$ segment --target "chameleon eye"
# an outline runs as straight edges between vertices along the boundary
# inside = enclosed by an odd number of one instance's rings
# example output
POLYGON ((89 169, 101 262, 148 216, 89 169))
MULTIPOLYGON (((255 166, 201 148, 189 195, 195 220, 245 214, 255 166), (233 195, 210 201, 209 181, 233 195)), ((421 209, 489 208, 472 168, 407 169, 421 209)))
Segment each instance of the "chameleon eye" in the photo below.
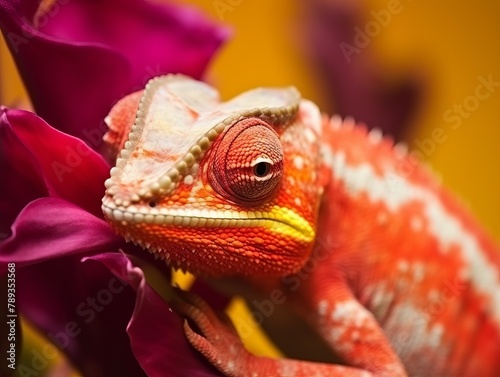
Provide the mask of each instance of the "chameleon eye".
POLYGON ((236 123, 221 135, 214 146, 214 163, 212 168, 209 172, 209 178, 213 188, 220 194, 236 201, 254 203, 266 200, 270 198, 281 180, 283 169, 283 151, 278 135, 269 125, 257 118, 249 118, 236 123))
POLYGON ((262 158, 260 158, 252 164, 253 168, 253 172, 255 176, 259 178, 263 178, 270 174, 273 163, 271 160, 267 160, 262 158))

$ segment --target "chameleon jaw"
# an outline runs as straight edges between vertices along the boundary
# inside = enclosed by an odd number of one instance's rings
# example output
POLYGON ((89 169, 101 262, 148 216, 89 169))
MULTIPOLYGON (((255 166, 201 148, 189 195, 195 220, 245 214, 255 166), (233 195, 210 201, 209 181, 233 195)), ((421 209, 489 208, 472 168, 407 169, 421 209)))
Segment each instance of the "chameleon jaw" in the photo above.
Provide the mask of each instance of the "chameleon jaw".
POLYGON ((302 217, 288 208, 275 206, 266 211, 247 211, 168 208, 142 208, 134 206, 125 207, 116 205, 112 200, 103 200, 102 210, 108 220, 112 223, 119 224, 124 227, 138 225, 148 224, 166 227, 173 227, 177 226, 199 228, 250 228, 261 227, 306 243, 312 242, 315 236, 315 232, 312 226, 302 217))
POLYGON ((247 275, 280 276, 297 271, 309 253, 315 238, 314 228, 302 217, 288 208, 274 206, 261 211, 216 210, 177 208, 153 208, 134 206, 125 207, 115 205, 112 199, 104 199, 102 208, 106 218, 113 228, 129 242, 132 242, 153 254, 155 258, 165 261, 168 266, 191 272, 197 275, 212 276, 247 275))

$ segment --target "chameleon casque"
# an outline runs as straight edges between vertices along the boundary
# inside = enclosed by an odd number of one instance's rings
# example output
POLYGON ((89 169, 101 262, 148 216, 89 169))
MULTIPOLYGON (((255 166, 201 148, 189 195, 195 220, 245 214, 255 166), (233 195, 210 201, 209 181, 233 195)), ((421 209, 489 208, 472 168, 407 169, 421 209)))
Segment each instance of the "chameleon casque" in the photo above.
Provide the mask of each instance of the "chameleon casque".
POLYGON ((177 307, 196 324, 200 333, 195 332, 186 321, 185 330, 188 341, 226 376, 340 376, 349 377, 392 376, 500 376, 500 249, 459 202, 402 146, 350 119, 323 117, 315 104, 302 98, 294 88, 261 88, 248 91, 223 103, 214 87, 177 74, 151 79, 144 91, 126 97, 115 106, 106 120, 110 129, 105 138, 120 154, 107 182, 102 208, 108 221, 118 233, 165 260, 168 265, 211 277, 238 276, 271 295, 281 292, 295 311, 302 315, 343 362, 338 364, 258 357, 246 351, 231 325, 216 315, 202 300, 190 295, 177 307))

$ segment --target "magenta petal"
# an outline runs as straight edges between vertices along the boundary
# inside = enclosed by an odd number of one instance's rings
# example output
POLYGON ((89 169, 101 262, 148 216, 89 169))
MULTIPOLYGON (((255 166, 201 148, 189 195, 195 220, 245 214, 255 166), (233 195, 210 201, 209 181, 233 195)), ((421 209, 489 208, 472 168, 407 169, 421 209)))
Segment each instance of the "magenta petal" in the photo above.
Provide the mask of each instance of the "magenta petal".
POLYGON ((97 263, 80 263, 80 256, 68 256, 16 269, 16 290, 18 307, 22 315, 62 350, 66 353, 73 364, 80 371, 82 376, 100 377, 117 376, 142 377, 146 376, 132 353, 126 327, 134 306, 135 292, 110 273, 108 269, 97 263))
POLYGON ((56 130, 51 127, 43 120, 33 113, 22 110, 14 110, 2 108, 0 112, 0 176, 5 177, 0 192, 0 208, 7 208, 11 213, 26 203, 26 197, 31 199, 41 196, 44 192, 50 196, 63 198, 87 210, 97 216, 102 214, 100 206, 104 191, 104 181, 109 175, 109 167, 102 157, 80 140, 56 130))
POLYGON ((10 124, 4 109, 0 106, 0 175, 2 182, 0 186, 0 240, 7 237, 10 233, 10 228, 14 220, 23 207, 32 200, 48 195, 48 189, 45 183, 36 158, 23 143, 13 130, 10 124))
POLYGON ((197 354, 186 340, 182 327, 183 319, 171 309, 165 301, 146 283, 143 272, 140 268, 134 266, 125 254, 106 253, 89 257, 84 260, 96 260, 107 266, 114 275, 130 284, 137 294, 134 312, 127 329, 131 342, 132 349, 138 361, 149 377, 161 377, 166 376, 177 377, 191 376, 195 377, 210 376, 221 376, 218 372, 197 354))
POLYGON ((227 36, 224 30, 210 23, 199 13, 175 6, 158 5, 138 0, 119 1, 115 0, 90 1, 76 0, 54 3, 54 8, 39 21, 39 29, 33 27, 32 22, 37 2, 30 0, 0 0, 0 26, 38 114, 58 129, 78 137, 96 149, 101 145, 101 137, 106 128, 103 121, 111 106, 123 96, 141 87, 153 76, 174 72, 184 73, 199 78, 213 53, 227 36))
POLYGON ((168 72, 184 73, 197 78, 202 75, 207 63, 217 48, 228 36, 228 30, 215 25, 194 8, 166 3, 158 4, 149 1, 127 0, 103 0, 96 2, 73 0, 60 7, 58 13, 41 30, 46 33, 73 42, 102 44, 111 48, 125 57, 132 67, 131 83, 142 88, 148 75, 157 75, 168 72))
POLYGON ((83 253, 87 254, 110 248, 115 249, 122 241, 112 230, 106 222, 92 215, 79 207, 58 198, 41 198, 30 203, 24 208, 16 219, 12 227, 12 235, 0 243, 0 273, 4 273, 6 264, 14 261, 19 267, 60 257, 83 253))
POLYGON ((102 121, 113 103, 117 101, 126 90, 127 85, 122 78, 130 76, 130 68, 126 60, 116 52, 100 46, 90 45, 78 45, 51 37, 34 28, 31 23, 37 2, 33 1, 19 1, 0 0, 0 26, 37 113, 57 129, 80 138, 95 148, 99 147, 105 127, 102 121))

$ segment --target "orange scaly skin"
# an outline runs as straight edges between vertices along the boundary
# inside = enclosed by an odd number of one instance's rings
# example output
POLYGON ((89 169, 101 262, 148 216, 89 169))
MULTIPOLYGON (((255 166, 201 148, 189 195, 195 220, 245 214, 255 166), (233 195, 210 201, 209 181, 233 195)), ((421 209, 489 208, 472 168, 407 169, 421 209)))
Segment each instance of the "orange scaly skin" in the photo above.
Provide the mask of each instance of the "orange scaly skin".
POLYGON ((246 352, 227 318, 218 317, 202 300, 188 293, 175 307, 195 322, 203 335, 194 332, 186 322, 185 331, 189 342, 226 376, 334 376, 355 377, 406 376, 500 376, 500 250, 461 205, 447 192, 429 172, 389 140, 347 120, 321 118, 317 106, 301 98, 294 89, 259 89, 247 92, 230 101, 221 103, 214 88, 179 75, 154 79, 144 91, 140 105, 129 98, 117 104, 107 121, 113 129, 107 140, 121 149, 119 129, 132 130, 108 182, 102 210, 113 227, 128 240, 138 243, 173 266, 216 277, 242 276, 266 288, 269 295, 280 293, 313 327, 343 361, 340 365, 285 359, 279 360, 257 357, 246 352), (128 112, 138 115, 132 129, 126 116, 128 112))

